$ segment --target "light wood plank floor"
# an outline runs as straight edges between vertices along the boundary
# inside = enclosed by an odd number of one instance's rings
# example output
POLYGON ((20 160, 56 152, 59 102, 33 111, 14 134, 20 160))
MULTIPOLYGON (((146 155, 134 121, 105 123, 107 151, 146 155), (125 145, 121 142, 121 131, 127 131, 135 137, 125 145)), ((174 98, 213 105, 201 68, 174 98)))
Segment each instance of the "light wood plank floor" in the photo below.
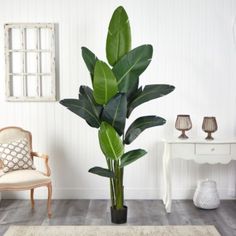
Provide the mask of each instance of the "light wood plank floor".
MULTIPOLYGON (((10 225, 110 225, 110 204, 108 200, 53 200, 52 205, 53 215, 51 219, 47 219, 46 206, 46 200, 39 200, 35 201, 35 210, 31 210, 30 205, 30 201, 26 200, 2 200, 0 203, 0 235, 3 235, 10 225)), ((172 213, 167 215, 161 200, 130 200, 125 203, 128 207, 128 225, 211 225, 215 225, 222 236, 236 236, 236 201, 222 201, 220 207, 216 210, 202 210, 195 208, 192 202, 188 200, 180 201, 173 201, 172 213)))

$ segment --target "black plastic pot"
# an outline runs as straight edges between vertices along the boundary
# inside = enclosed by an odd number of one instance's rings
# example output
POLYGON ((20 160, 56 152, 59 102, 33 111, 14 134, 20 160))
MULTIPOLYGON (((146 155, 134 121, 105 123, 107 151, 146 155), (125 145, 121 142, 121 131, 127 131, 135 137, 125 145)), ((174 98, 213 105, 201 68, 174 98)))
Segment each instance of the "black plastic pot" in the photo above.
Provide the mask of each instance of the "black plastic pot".
POLYGON ((127 213, 128 209, 127 206, 123 206, 123 208, 121 209, 116 209, 112 207, 111 208, 111 219, 112 223, 118 224, 122 224, 127 222, 127 213))

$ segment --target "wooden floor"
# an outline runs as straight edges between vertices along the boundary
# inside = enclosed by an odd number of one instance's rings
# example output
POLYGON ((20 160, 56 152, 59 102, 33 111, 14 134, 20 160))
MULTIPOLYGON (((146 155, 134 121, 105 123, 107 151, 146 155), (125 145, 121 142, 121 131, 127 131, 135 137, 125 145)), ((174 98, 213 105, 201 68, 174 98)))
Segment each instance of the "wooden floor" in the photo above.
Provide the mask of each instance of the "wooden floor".
MULTIPOLYGON (((50 221, 47 217, 45 200, 39 200, 35 202, 35 210, 31 210, 30 205, 30 201, 24 200, 2 200, 0 203, 0 235, 3 235, 10 225, 110 225, 110 214, 109 210, 110 203, 106 200, 54 200, 52 204, 53 215, 50 221)), ((236 236, 236 201, 222 201, 220 207, 216 210, 201 210, 194 207, 192 201, 185 200, 183 201, 173 201, 172 214, 167 214, 163 206, 162 201, 158 200, 130 200, 125 203, 128 207, 128 225, 215 225, 222 236, 236 236)))

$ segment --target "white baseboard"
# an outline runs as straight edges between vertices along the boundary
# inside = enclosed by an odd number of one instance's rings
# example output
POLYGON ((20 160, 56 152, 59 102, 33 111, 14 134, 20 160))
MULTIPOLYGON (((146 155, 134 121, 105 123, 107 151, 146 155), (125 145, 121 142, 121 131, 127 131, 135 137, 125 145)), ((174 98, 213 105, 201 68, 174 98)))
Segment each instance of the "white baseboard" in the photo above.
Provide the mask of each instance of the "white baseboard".
MULTIPOLYGON (((53 191, 53 199, 109 199, 109 189, 97 189, 75 188, 54 188, 53 191)), ((162 199, 162 189, 125 189, 125 199, 162 199)), ((195 189, 173 189, 172 199, 192 199, 195 189)), ((20 192, 2 192, 2 199, 29 199, 29 191, 22 191, 20 192)), ((235 199, 236 195, 235 194, 235 189, 218 189, 219 194, 221 199, 235 199)), ((35 190, 35 199, 47 199, 47 188, 40 188, 35 190)))

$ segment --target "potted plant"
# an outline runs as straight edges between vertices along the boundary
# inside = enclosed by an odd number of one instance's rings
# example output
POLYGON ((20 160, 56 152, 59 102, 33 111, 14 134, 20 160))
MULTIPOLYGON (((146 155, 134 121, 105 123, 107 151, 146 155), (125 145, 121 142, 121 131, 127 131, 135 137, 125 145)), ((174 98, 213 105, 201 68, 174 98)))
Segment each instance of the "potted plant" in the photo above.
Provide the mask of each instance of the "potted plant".
POLYGON ((89 126, 93 127, 98 129, 98 136, 100 147, 105 157, 107 167, 93 167, 88 171, 94 174, 109 178, 110 182, 111 212, 111 219, 113 223, 125 223, 127 220, 127 208, 124 204, 124 190, 123 183, 124 167, 130 164, 145 155, 146 151, 142 149, 138 149, 125 152, 125 145, 131 144, 144 130, 148 128, 165 124, 166 120, 155 115, 138 117, 126 130, 125 126, 127 117, 129 118, 133 110, 140 105, 153 99, 164 96, 174 90, 174 86, 163 84, 155 84, 147 85, 143 88, 139 86, 139 77, 148 66, 151 61, 153 50, 152 45, 142 45, 131 50, 131 34, 128 16, 124 8, 120 6, 114 12, 110 21, 106 44, 106 55, 109 65, 105 62, 99 59, 87 47, 82 47, 82 56, 87 67, 90 73, 92 84, 92 89, 87 86, 80 86, 78 99, 64 99, 60 101, 61 104, 85 120, 89 126))

